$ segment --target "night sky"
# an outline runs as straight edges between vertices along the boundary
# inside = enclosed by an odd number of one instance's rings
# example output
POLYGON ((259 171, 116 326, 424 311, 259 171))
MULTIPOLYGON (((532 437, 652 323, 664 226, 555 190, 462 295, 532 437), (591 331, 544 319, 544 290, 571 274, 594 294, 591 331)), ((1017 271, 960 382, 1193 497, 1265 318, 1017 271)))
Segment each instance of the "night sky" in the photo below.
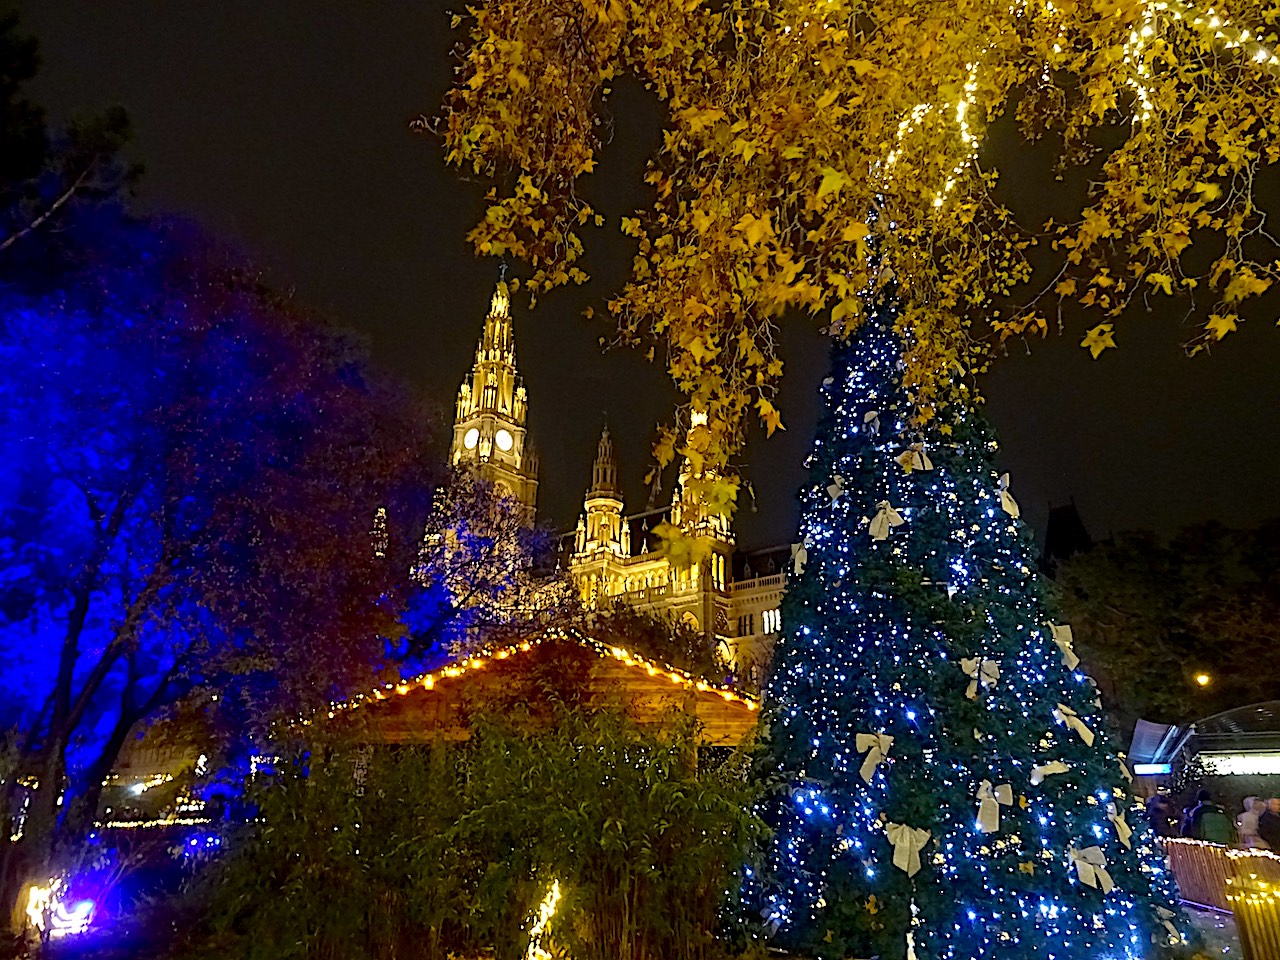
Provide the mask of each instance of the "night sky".
MULTIPOLYGON (((137 133, 131 154, 147 166, 140 197, 148 208, 193 216, 267 265, 277 283, 367 335, 376 362, 450 408, 469 364, 498 267, 472 257, 463 235, 481 211, 482 188, 444 169, 438 140, 408 133, 408 120, 436 109, 452 75, 447 4, 438 0, 223 0, 195 3, 149 0, 41 0, 22 5, 26 27, 42 40, 45 67, 30 92, 56 116, 122 102, 131 112, 137 133)), ((1077 345, 1086 327, 1080 319, 1069 324, 1066 336, 1034 344, 1030 357, 1019 343, 984 381, 991 416, 1003 439, 1002 461, 1028 519, 1041 534, 1047 507, 1073 498, 1094 537, 1119 529, 1146 527, 1166 532, 1205 519, 1245 525, 1275 515, 1280 433, 1280 301, 1272 295, 1250 309, 1253 319, 1208 356, 1187 360, 1181 352, 1183 309, 1161 297, 1161 312, 1126 318, 1117 329, 1120 348, 1094 363, 1077 345)), ((583 192, 610 218, 605 229, 588 235, 590 285, 544 298, 535 312, 515 310, 518 360, 530 394, 530 434, 542 457, 539 515, 565 529, 575 522, 605 411, 618 445, 629 510, 644 506, 643 480, 654 424, 668 415, 675 395, 662 371, 632 353, 599 351, 607 321, 581 317, 622 284, 631 244, 617 234, 617 219, 645 201, 640 182, 644 159, 658 141, 659 110, 640 89, 623 84, 612 102, 617 133, 583 192)), ((791 539, 803 457, 811 438, 827 351, 816 320, 798 318, 782 335, 788 369, 780 403, 788 431, 747 451, 759 512, 747 505, 738 524, 747 547, 791 539)), ((1059 186, 1005 162, 1005 184, 1013 204, 1052 203, 1059 186)))

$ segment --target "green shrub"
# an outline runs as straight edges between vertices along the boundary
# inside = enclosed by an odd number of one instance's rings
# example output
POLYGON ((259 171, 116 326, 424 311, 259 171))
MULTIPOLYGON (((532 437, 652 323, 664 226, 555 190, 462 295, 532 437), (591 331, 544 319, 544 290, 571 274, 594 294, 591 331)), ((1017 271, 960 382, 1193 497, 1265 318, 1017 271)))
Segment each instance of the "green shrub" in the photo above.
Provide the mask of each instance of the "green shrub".
POLYGON ((314 750, 309 771, 297 764, 258 789, 259 818, 228 839, 229 855, 205 879, 209 930, 197 954, 280 960, 292 957, 384 960, 490 954, 498 960, 515 960, 527 953, 529 920, 556 880, 563 894, 545 946, 576 960, 699 960, 718 954, 714 937, 719 913, 763 827, 750 811, 756 795, 742 751, 699 767, 697 732, 692 721, 679 714, 660 727, 641 728, 619 711, 541 704, 536 713, 520 709, 472 717, 473 739, 461 745, 382 746, 369 753, 350 745, 314 750))

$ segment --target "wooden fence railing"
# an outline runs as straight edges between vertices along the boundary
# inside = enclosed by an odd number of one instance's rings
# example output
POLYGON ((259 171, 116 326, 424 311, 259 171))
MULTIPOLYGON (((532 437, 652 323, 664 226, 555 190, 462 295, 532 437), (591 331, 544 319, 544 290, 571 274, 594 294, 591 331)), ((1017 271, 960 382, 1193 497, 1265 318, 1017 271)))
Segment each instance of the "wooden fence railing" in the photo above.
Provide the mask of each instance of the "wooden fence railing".
POLYGON ((1183 899, 1191 903, 1231 912, 1235 917, 1245 960, 1273 960, 1280 957, 1280 855, 1270 851, 1232 849, 1222 845, 1180 838, 1168 838, 1164 844, 1183 899))

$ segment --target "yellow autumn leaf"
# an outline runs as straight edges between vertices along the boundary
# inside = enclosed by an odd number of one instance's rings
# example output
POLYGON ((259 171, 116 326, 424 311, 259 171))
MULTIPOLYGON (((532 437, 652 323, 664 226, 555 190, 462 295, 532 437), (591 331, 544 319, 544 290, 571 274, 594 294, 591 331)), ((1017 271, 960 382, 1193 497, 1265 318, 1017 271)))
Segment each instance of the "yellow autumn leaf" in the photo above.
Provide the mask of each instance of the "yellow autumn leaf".
POLYGON ((848 177, 842 172, 830 166, 822 167, 822 179, 817 192, 818 198, 822 198, 833 192, 837 192, 850 182, 848 177))
POLYGON ((767 436, 772 436, 775 431, 785 428, 782 423, 780 412, 774 406, 768 399, 762 397, 757 400, 756 404, 759 415, 765 426, 767 436))
POLYGON ((700 558, 700 554, 706 553, 706 548, 699 549, 700 545, 697 539, 690 536, 674 524, 664 521, 654 527, 652 532, 658 537, 658 552, 668 560, 677 569, 687 569, 700 558))
POLYGON ((847 242, 858 241, 864 240, 870 233, 870 229, 864 222, 854 220, 847 223, 841 232, 841 239, 847 242))
POLYGON ((1113 337, 1113 323, 1102 323, 1090 330, 1081 342, 1081 346, 1089 349, 1095 361, 1105 349, 1116 347, 1113 337))
POLYGON ((1238 302, 1250 296, 1259 295, 1267 290, 1270 285, 1270 281, 1266 279, 1257 277, 1251 270, 1246 267, 1233 275, 1224 292, 1224 297, 1228 303, 1238 302))
POLYGON ((694 339, 688 344, 686 349, 697 361, 702 362, 712 355, 713 351, 709 349, 703 338, 699 337, 694 339))
POLYGON ((1211 314, 1205 326, 1215 340, 1221 340, 1229 333, 1236 331, 1238 317, 1233 314, 1211 314))
POLYGON ((759 244, 769 231, 769 221, 765 218, 760 218, 748 213, 743 215, 734 227, 744 234, 749 244, 754 247, 759 244))
POLYGON ((845 299, 833 307, 831 314, 831 318, 832 322, 838 324, 847 316, 857 316, 859 309, 858 301, 851 299, 845 299))
POLYGON ((717 473, 688 478, 685 489, 686 493, 690 495, 710 512, 717 515, 728 515, 732 513, 737 498, 740 482, 738 478, 717 473))
POLYGON ((670 428, 662 428, 659 432, 659 436, 653 447, 655 458, 661 468, 668 465, 674 460, 676 435, 670 428))
POLYGON ((1159 273, 1152 273, 1147 275, 1146 280, 1153 286, 1162 291, 1167 295, 1172 295, 1172 286, 1173 278, 1167 274, 1159 273))
POLYGON ((1200 193, 1206 202, 1211 202, 1219 198, 1222 193, 1222 189, 1220 185, 1216 183, 1210 183, 1200 182, 1195 184, 1196 191, 1200 193))

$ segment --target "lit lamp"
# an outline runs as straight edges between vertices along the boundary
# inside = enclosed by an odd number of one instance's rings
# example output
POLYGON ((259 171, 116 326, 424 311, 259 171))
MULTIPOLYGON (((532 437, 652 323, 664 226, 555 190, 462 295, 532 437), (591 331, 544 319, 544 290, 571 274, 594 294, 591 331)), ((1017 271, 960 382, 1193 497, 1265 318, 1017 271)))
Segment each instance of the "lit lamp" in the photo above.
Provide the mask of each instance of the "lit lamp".
POLYGON ((1208 673, 1203 672, 1199 672, 1194 676, 1194 680, 1197 685, 1203 688, 1208 686, 1211 682, 1212 678, 1208 673))

